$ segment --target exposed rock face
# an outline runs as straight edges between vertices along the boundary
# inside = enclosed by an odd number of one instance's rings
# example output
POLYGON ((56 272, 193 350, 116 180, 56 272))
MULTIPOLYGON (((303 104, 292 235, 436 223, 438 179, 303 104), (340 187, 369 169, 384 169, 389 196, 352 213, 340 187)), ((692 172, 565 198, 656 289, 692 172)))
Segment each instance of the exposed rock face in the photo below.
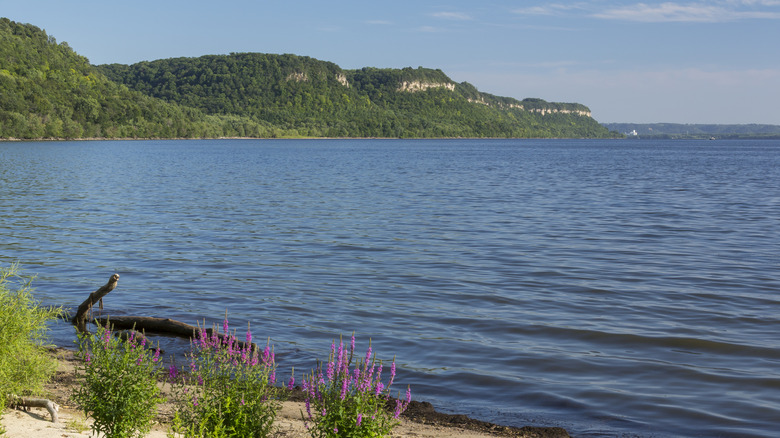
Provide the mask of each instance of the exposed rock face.
POLYGON ((430 88, 445 88, 451 91, 455 91, 455 84, 451 83, 435 83, 416 81, 403 81, 398 88, 398 91, 405 92, 417 92, 426 90, 430 88))
MULTIPOLYGON (((558 113, 567 114, 574 114, 585 117, 591 117, 592 113, 588 111, 586 111, 553 108, 535 108, 525 109, 523 105, 519 104, 508 104, 500 103, 497 105, 501 108, 511 108, 540 113, 542 115, 558 113)), ((489 106, 491 106, 491 103, 484 100, 481 96, 479 99, 467 99, 469 102, 489 106)))
MULTIPOLYGON (((528 110, 532 112, 537 112, 541 113, 541 115, 557 113, 570 114, 576 114, 582 116, 591 117, 591 112, 583 111, 562 109, 548 108, 536 108, 528 110)), ((518 106, 522 109, 522 105, 518 106)))
POLYGON ((289 81, 293 80, 297 82, 305 82, 309 80, 307 73, 303 72, 296 72, 289 75, 288 74, 287 80, 289 81))
POLYGON ((348 88, 350 87, 350 85, 347 79, 346 75, 342 74, 344 73, 340 73, 336 75, 336 80, 344 86, 348 88))

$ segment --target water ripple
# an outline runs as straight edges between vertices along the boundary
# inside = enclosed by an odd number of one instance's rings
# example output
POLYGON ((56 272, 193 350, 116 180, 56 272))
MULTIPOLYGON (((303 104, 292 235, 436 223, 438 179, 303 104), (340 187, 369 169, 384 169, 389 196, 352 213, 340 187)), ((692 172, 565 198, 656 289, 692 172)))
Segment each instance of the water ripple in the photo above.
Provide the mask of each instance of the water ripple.
MULTIPOLYGON (((577 436, 773 436, 780 416, 780 279, 780 147, 774 142, 637 142, 477 140, 421 141, 189 141, 0 143, 0 263, 21 261, 26 272, 37 275, 37 292, 45 302, 73 308, 115 271, 123 278, 106 304, 110 313, 164 316, 190 321, 218 322, 227 309, 235 328, 251 323, 257 337, 271 336, 284 368, 310 368, 337 336, 354 331, 366 348, 369 337, 383 360, 399 360, 399 383, 411 384, 416 398, 433 402, 439 408, 508 424, 562 425, 577 436)), ((74 332, 65 324, 54 327, 55 342, 70 346, 74 332)))

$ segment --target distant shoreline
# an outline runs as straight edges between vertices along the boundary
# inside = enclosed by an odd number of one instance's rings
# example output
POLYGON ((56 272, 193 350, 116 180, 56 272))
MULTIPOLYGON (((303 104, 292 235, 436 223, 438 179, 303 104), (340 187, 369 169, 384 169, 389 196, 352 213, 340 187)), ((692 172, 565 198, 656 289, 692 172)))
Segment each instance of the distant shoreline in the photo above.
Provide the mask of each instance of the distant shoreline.
MULTIPOLYGON (((166 140, 596 140, 591 138, 567 138, 563 137, 559 138, 547 137, 413 137, 409 138, 389 137, 275 137, 227 137, 189 138, 185 137, 165 138, 110 138, 90 137, 88 138, 44 138, 30 139, 8 138, 0 138, 0 142, 12 142, 73 141, 143 141, 166 140)), ((621 138, 606 138, 598 140, 621 140, 621 138)))

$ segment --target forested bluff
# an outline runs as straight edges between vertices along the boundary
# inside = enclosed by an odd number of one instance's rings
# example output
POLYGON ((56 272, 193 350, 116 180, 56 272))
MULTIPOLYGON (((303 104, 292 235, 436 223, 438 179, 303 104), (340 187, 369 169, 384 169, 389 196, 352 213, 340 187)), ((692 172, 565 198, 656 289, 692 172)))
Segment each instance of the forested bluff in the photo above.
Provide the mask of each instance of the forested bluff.
POLYGON ((471 83, 456 83, 440 70, 423 68, 383 69, 370 67, 346 71, 335 64, 303 56, 249 53, 166 59, 127 65, 91 65, 88 60, 38 27, 0 18, 0 139, 159 138, 212 138, 235 137, 272 138, 312 137, 447 138, 603 138, 623 136, 607 129, 592 118, 588 107, 574 103, 553 103, 538 99, 519 100, 480 92, 471 83))

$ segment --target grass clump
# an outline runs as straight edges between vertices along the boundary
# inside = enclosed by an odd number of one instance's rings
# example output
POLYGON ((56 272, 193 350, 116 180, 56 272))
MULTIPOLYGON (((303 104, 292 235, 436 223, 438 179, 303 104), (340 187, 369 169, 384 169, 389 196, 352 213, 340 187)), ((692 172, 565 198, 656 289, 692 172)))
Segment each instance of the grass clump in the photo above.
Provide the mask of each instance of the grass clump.
POLYGON ((47 323, 57 318, 61 313, 61 308, 44 307, 33 297, 31 284, 34 278, 21 276, 18 271, 18 265, 14 264, 7 268, 0 268, 0 413, 15 397, 39 396, 43 394, 44 384, 50 380, 56 370, 57 362, 47 353, 47 323))

